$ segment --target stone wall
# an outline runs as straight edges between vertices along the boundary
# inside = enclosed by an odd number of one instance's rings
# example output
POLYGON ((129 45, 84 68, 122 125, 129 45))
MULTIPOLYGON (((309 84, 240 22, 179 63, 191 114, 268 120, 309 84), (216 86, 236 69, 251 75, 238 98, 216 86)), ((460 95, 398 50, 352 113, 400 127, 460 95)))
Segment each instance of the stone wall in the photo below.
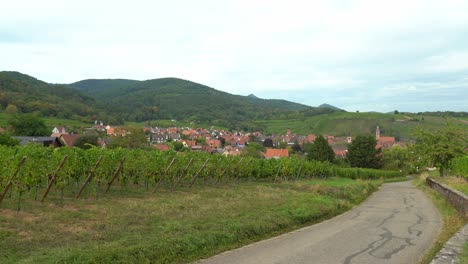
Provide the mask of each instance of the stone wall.
POLYGON ((438 182, 433 179, 428 177, 426 180, 427 184, 433 189, 436 190, 442 195, 461 213, 466 217, 464 218, 468 218, 468 197, 464 194, 459 191, 453 189, 444 184, 438 182))
POLYGON ((450 239, 435 257, 430 264, 448 264, 459 263, 459 256, 463 250, 464 245, 468 240, 468 223, 458 232, 450 239))

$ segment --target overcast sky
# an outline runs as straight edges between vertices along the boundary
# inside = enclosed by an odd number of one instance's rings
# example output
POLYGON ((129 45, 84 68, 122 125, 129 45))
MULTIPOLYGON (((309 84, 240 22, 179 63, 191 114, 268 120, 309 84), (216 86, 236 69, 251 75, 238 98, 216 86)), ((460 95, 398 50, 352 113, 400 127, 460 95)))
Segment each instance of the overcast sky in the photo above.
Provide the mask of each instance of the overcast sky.
POLYGON ((234 94, 247 95, 252 93, 259 97, 285 99, 313 106, 328 103, 350 111, 412 111, 441 110, 468 111, 468 1, 417 1, 337 0, 309 1, 199 0, 144 1, 92 0, 69 1, 63 0, 0 1, 0 70, 19 71, 50 83, 68 83, 91 78, 121 78, 142 80, 166 77, 177 77, 201 83, 234 94))

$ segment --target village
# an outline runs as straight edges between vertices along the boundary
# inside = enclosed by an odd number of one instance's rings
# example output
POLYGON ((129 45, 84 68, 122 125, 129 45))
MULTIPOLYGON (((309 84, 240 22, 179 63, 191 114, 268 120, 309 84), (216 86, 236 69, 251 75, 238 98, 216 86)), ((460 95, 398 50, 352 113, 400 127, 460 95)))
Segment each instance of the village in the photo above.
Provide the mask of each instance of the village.
MULTIPOLYGON (((265 151, 260 154, 265 158, 275 158, 288 157, 295 149, 300 148, 309 143, 313 143, 318 135, 313 134, 305 135, 299 135, 288 129, 285 134, 274 135, 276 134, 266 135, 261 132, 243 132, 237 131, 200 128, 176 127, 166 127, 168 128, 146 126, 142 129, 145 134, 148 145, 161 151, 167 151, 171 150, 196 151, 221 154, 225 156, 234 156, 241 155, 244 149, 250 143, 255 142, 265 147, 265 151), (174 149, 176 144, 181 147, 174 149)), ((82 135, 77 133, 69 132, 67 128, 63 126, 57 126, 52 129, 50 137, 15 137, 23 145, 32 142, 47 146, 51 145, 55 147, 74 147, 75 143, 82 135)), ((97 146, 105 148, 109 142, 118 137, 124 137, 129 133, 124 127, 105 125, 101 122, 97 122, 91 127, 84 129, 84 134, 95 133, 100 135, 97 146)), ((352 136, 343 137, 328 135, 323 135, 333 150, 336 158, 345 158, 347 154, 347 147, 353 140, 352 136)), ((401 141, 396 141, 395 137, 381 135, 379 126, 375 127, 376 148, 387 149, 395 145, 406 146, 407 142, 401 141)))

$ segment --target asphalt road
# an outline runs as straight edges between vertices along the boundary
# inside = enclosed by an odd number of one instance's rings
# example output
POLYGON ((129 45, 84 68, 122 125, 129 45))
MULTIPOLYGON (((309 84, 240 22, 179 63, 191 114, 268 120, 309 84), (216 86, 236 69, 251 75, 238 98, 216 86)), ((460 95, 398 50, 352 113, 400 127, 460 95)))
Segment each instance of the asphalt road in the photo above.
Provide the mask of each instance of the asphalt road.
POLYGON ((400 264, 416 263, 430 246, 440 231, 441 221, 438 211, 426 196, 409 182, 399 182, 386 184, 361 205, 341 215, 318 224, 297 230, 293 232, 270 239, 262 241, 197 262, 205 264, 227 264, 240 263, 244 264, 277 263, 291 264, 298 263, 306 263, 335 264, 339 263, 352 264, 402 263, 400 264))

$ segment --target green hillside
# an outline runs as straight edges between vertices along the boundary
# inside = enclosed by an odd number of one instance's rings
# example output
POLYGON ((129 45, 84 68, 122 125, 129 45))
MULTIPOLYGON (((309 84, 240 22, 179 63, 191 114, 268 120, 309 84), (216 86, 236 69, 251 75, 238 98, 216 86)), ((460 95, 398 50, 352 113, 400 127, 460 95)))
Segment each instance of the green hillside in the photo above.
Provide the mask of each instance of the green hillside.
POLYGON ((71 84, 69 86, 86 92, 100 101, 110 113, 117 114, 125 121, 134 121, 139 122, 147 120, 173 119, 196 123, 204 123, 238 129, 255 129, 260 128, 251 120, 278 118, 290 116, 304 116, 305 112, 312 112, 316 114, 333 112, 333 109, 321 109, 282 100, 266 100, 251 96, 245 96, 235 95, 220 91, 204 85, 176 78, 164 78, 144 81, 118 80, 86 80, 71 84))
POLYGON ((96 98, 105 98, 109 96, 123 95, 129 92, 128 89, 131 89, 135 85, 139 83, 139 81, 124 79, 89 79, 81 81, 68 85, 71 87, 77 89, 90 95, 96 98))
POLYGON ((426 114, 395 114, 373 113, 359 113, 338 112, 334 113, 296 119, 288 119, 268 120, 256 121, 261 126, 266 127, 266 134, 284 134, 289 127, 293 133, 301 134, 305 135, 310 134, 326 134, 338 136, 355 136, 359 134, 374 133, 377 125, 380 126, 382 135, 404 139, 412 138, 413 130, 417 127, 421 127, 425 129, 432 130, 440 128, 448 121, 452 124, 468 129, 468 122, 462 118, 437 116, 426 114))
POLYGON ((10 72, 4 71, 0 73, 0 109, 9 113, 36 113, 46 117, 54 117, 79 120, 80 119, 91 121, 91 116, 96 113, 95 100, 91 97, 80 91, 68 87, 64 85, 49 84, 45 82, 36 79, 30 76, 15 72, 10 72))

